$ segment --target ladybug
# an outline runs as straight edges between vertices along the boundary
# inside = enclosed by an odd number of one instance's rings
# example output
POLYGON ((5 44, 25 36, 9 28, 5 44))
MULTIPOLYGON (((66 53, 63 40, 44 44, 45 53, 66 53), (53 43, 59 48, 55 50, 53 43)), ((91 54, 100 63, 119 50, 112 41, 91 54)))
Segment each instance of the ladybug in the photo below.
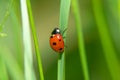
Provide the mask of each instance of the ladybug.
POLYGON ((65 52, 64 51, 64 41, 59 28, 55 28, 52 32, 50 38, 49 43, 50 41, 50 45, 53 50, 59 53, 65 52))

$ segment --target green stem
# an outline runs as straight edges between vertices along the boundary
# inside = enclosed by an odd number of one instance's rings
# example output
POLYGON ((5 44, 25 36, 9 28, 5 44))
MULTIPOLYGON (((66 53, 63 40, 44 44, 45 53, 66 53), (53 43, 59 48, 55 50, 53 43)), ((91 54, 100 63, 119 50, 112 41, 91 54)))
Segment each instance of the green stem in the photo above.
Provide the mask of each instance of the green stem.
POLYGON ((78 38, 79 49, 80 53, 79 51, 80 57, 81 60, 80 60, 82 64, 83 71, 85 80, 89 80, 89 73, 87 65, 87 62, 85 48, 84 41, 82 28, 81 23, 80 17, 79 4, 78 6, 79 1, 77 0, 72 0, 72 5, 73 11, 75 18, 76 25, 78 38))
POLYGON ((34 44, 36 53, 38 65, 39 66, 39 70, 40 74, 39 72, 40 78, 42 80, 44 80, 44 76, 43 71, 41 58, 39 46, 38 43, 39 45, 38 41, 35 27, 33 16, 31 7, 30 0, 27 0, 27 4, 29 15, 30 22, 31 26, 32 33, 34 41, 35 46, 34 44))
POLYGON ((101 0, 92 0, 94 13, 96 22, 97 24, 97 26, 99 33, 102 45, 104 53, 104 57, 105 56, 109 71, 110 71, 111 76, 113 80, 120 80, 120 76, 119 78, 120 72, 119 63, 117 59, 115 50, 112 43, 109 32, 107 28, 108 27, 104 17, 102 4, 101 0))
MULTIPOLYGON (((60 22, 59 20, 60 30, 63 32, 67 27, 68 21, 70 6, 71 0, 61 0, 60 9, 60 22)), ((59 53, 58 66, 58 80, 65 80, 65 50, 63 53, 59 53)), ((62 34, 62 36, 66 37, 66 31, 63 36, 62 34)), ((66 39, 64 40, 65 42, 66 44, 66 39)))
POLYGON ((62 53, 59 54, 58 63, 58 79, 56 80, 65 80, 65 53, 64 55, 65 51, 64 53, 60 54, 62 53))

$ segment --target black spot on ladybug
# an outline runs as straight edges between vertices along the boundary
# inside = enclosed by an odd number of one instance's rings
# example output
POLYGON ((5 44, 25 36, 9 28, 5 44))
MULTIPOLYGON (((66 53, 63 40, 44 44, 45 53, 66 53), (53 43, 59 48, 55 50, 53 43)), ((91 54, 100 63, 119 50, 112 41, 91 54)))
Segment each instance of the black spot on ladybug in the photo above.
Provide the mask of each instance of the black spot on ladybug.
POLYGON ((61 39, 58 40, 61 41, 61 39))
POLYGON ((53 42, 53 45, 56 45, 56 42, 53 42))
POLYGON ((53 36, 49 37, 52 38, 53 38, 53 36))
POLYGON ((62 48, 58 49, 61 50, 62 50, 62 48))

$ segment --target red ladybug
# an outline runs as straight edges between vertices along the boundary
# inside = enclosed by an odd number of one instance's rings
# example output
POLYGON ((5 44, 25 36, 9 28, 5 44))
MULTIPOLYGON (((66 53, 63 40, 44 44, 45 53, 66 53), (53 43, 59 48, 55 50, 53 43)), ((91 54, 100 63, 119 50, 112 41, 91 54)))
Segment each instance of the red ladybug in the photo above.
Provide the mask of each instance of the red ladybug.
POLYGON ((50 45, 53 50, 59 53, 65 52, 64 51, 64 41, 59 28, 55 28, 52 32, 51 34, 52 34, 50 38, 50 45))

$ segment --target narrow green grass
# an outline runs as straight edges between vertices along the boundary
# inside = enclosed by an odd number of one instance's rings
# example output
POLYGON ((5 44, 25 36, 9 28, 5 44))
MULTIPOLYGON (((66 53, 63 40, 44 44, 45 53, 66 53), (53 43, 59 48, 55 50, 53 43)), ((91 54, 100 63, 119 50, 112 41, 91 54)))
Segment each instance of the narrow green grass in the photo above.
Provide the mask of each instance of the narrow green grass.
POLYGON ((80 17, 79 4, 78 5, 79 1, 77 0, 72 0, 72 8, 74 15, 76 24, 76 28, 78 37, 78 41, 79 49, 80 60, 82 64, 83 71, 84 77, 85 80, 89 80, 89 74, 87 62, 86 57, 85 47, 84 42, 83 34, 81 22, 80 18, 82 17, 80 17))
MULTIPOLYGON (((67 28, 69 13, 71 0, 61 0, 60 7, 60 18, 59 23, 60 29, 62 32, 67 28)), ((57 75, 57 80, 65 80, 65 50, 63 53, 59 53, 58 64, 58 75, 57 73, 58 77, 57 75)), ((62 36, 66 37, 66 31, 62 36)), ((66 44, 66 39, 64 39, 64 40, 66 44)))
POLYGON ((25 72, 25 80, 36 80, 35 73, 34 75, 33 62, 32 49, 31 38, 30 31, 29 18, 27 6, 27 0, 20 0, 21 6, 21 10, 22 22, 23 34, 23 38, 24 52, 24 66, 25 70, 24 68, 25 72))
POLYGON ((119 21, 118 19, 119 27, 119 33, 120 31, 120 0, 118 0, 118 17, 119 21))
POLYGON ((108 25, 107 24, 104 17, 103 9, 101 0, 92 0, 93 9, 95 17, 95 18, 97 25, 98 30, 100 37, 104 53, 104 57, 105 56, 108 67, 109 70, 112 78, 112 80, 120 80, 120 76, 119 78, 120 74, 120 68, 119 63, 116 56, 116 53, 113 46, 110 36, 109 32, 107 28, 108 25))
POLYGON ((39 72, 40 78, 42 80, 44 80, 44 76, 43 71, 41 58, 40 53, 39 44, 38 41, 37 36, 36 32, 37 34, 35 27, 33 16, 31 7, 30 0, 27 0, 27 4, 29 15, 30 22, 31 26, 32 33, 34 41, 35 50, 36 52, 37 60, 39 68, 39 72))

